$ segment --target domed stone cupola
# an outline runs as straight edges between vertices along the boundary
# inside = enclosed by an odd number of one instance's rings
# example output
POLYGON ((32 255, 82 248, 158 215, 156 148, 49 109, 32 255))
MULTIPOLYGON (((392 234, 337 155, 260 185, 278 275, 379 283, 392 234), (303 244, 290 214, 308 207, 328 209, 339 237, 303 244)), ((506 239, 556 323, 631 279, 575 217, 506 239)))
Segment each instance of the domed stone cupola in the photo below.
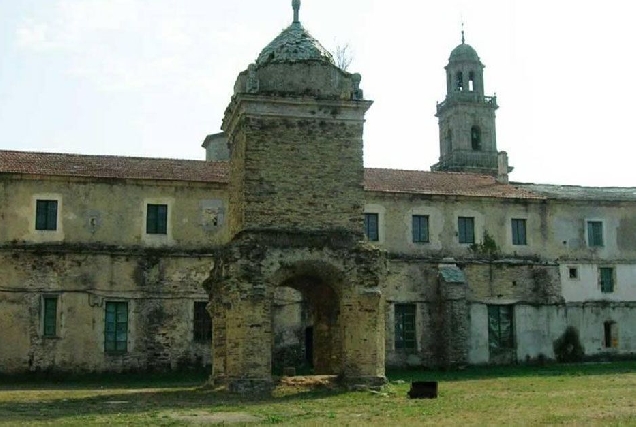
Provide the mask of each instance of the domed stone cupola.
POLYGON ((331 54, 314 38, 309 33, 301 24, 299 20, 299 16, 300 0, 293 1, 294 13, 294 20, 291 25, 284 30, 271 42, 262 50, 256 61, 256 65, 260 67, 272 63, 289 63, 309 61, 314 61, 334 65, 334 60, 331 54))
POLYGON ((505 152, 498 153, 496 142, 495 112, 498 107, 495 96, 485 96, 483 72, 484 67, 475 49, 466 42, 463 29, 461 43, 451 51, 446 69, 447 91, 446 99, 437 105, 436 115, 439 123, 440 159, 431 169, 437 171, 447 171, 470 172, 492 175, 507 179, 507 173, 513 169, 508 167, 505 152))
POLYGON ((288 96, 293 95, 313 96, 325 99, 351 99, 360 100, 364 97, 359 87, 361 78, 359 74, 350 74, 336 66, 333 56, 301 24, 299 18, 300 0, 294 0, 292 4, 294 11, 294 18, 292 24, 286 28, 260 52, 255 62, 238 76, 234 90, 235 94, 240 93, 253 93, 288 96))

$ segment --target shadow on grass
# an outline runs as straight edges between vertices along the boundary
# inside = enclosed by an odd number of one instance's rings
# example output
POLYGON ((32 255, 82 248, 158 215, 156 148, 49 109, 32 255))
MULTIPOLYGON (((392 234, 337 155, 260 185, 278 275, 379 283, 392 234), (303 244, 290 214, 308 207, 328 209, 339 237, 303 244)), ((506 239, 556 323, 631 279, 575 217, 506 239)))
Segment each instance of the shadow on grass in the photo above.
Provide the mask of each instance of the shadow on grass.
POLYGON ((165 412, 185 413, 198 410, 219 412, 244 410, 251 406, 270 403, 289 403, 314 399, 320 399, 344 393, 344 388, 324 388, 293 392, 282 396, 260 395, 250 395, 246 396, 236 395, 202 386, 191 388, 178 388, 157 390, 153 389, 135 388, 128 384, 127 392, 111 393, 92 388, 95 394, 88 397, 64 397, 63 392, 71 390, 63 386, 59 387, 60 394, 53 398, 37 401, 12 400, 8 401, 0 401, 0 420, 18 423, 45 421, 49 422, 66 418, 81 416, 117 416, 149 414, 165 412))
POLYGON ((449 370, 433 370, 419 369, 397 370, 386 372, 390 381, 400 380, 409 382, 414 381, 463 381, 499 378, 540 376, 567 376, 600 375, 630 373, 636 372, 636 361, 621 361, 619 362, 597 362, 570 364, 560 364, 554 363, 539 365, 493 366, 470 366, 463 369, 449 370))

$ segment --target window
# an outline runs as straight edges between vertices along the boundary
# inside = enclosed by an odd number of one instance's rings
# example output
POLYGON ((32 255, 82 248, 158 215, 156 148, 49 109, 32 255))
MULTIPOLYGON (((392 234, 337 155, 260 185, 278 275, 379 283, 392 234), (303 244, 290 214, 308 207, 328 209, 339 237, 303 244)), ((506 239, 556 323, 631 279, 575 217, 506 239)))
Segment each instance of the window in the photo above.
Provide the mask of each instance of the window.
POLYGON ((458 233, 459 243, 464 243, 471 244, 475 243, 474 224, 474 217, 458 217, 458 233))
POLYGON ((568 270, 568 274, 570 279, 578 279, 578 269, 575 267, 569 267, 568 270))
POLYGON ((415 326, 415 322, 416 304, 395 304, 395 349, 416 349, 415 326))
POLYGON ((472 126, 471 131, 471 145, 472 149, 476 151, 480 151, 481 149, 481 131, 479 127, 475 125, 476 126, 472 126))
POLYGON ((599 247, 603 246, 603 223, 600 221, 587 221, 588 241, 588 246, 593 247, 599 247))
POLYGON ((412 235, 414 243, 429 243, 429 216, 425 215, 412 215, 412 235))
POLYGON ((526 219, 511 219, 512 233, 512 245, 527 245, 526 236, 526 219))
POLYGON ((364 216, 365 233, 369 241, 379 241, 379 214, 375 213, 365 213, 364 216))
POLYGON ((43 297, 43 336, 48 337, 55 337, 57 330, 57 297, 51 296, 53 297, 43 297))
POLYGON ((211 342, 212 336, 212 324, 211 319, 206 307, 208 302, 198 301, 194 301, 194 327, 193 329, 194 333, 193 337, 195 342, 211 342))
POLYGON ((58 204, 57 200, 36 200, 36 221, 35 230, 43 230, 52 231, 57 230, 57 210, 58 204))
POLYGON ((128 302, 106 302, 105 325, 105 337, 104 346, 105 352, 122 353, 127 351, 128 317, 128 302))
POLYGON ((165 204, 148 204, 147 209, 146 234, 167 234, 167 218, 168 206, 165 204))
POLYGON ((613 321, 605 321, 604 324, 604 348, 618 348, 618 330, 617 323, 613 321))
POLYGON ((460 70, 456 75, 456 90, 459 91, 463 91, 463 74, 460 70))
POLYGON ((610 267, 600 267, 599 270, 599 280, 600 284, 601 292, 606 293, 610 293, 614 292, 614 269, 610 267))
POLYGON ((475 90, 474 85, 475 87, 475 76, 474 72, 470 71, 469 74, 468 89, 469 91, 473 91, 475 90))
POLYGON ((488 308, 488 336, 490 353, 496 353, 500 351, 514 349, 513 321, 513 307, 504 305, 490 305, 488 308))

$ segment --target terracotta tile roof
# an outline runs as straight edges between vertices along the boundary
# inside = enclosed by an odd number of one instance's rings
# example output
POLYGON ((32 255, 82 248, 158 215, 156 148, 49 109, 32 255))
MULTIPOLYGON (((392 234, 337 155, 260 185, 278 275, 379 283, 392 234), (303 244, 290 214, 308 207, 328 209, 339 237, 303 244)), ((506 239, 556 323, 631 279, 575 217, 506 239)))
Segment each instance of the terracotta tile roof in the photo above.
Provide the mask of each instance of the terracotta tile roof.
MULTIPOLYGON (((227 183, 229 178, 228 162, 212 162, 193 160, 73 154, 12 151, 0 150, 0 174, 19 174, 97 178, 113 178, 227 183)), ((535 199, 541 199, 545 197, 531 191, 508 184, 498 184, 493 177, 473 174, 463 173, 367 168, 365 172, 365 189, 369 191, 397 193, 437 195, 456 195, 478 197, 493 197, 535 199)))
POLYGON ((191 160, 92 155, 11 151, 0 150, 0 174, 6 173, 103 178, 139 179, 226 183, 228 179, 228 162, 211 162, 191 160))
POLYGON ((545 199, 542 196, 510 184, 499 184, 494 177, 467 173, 447 172, 434 172, 407 170, 366 168, 365 173, 365 189, 369 191, 393 193, 423 194, 430 195, 451 195, 477 197, 485 197, 535 199, 545 199))

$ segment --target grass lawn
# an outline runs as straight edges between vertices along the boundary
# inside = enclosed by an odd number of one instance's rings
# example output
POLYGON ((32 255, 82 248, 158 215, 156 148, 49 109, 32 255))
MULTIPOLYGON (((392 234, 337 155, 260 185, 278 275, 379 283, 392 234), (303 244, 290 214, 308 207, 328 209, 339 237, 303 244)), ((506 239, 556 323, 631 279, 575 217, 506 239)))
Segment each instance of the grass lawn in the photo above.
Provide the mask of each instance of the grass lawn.
POLYGON ((442 425, 508 425, 533 424, 636 425, 636 362, 618 362, 609 364, 569 365, 553 365, 541 367, 470 368, 461 372, 411 371, 389 373, 390 383, 383 392, 348 392, 327 387, 314 389, 301 385, 288 385, 277 388, 273 396, 256 399, 234 396, 201 387, 204 377, 107 377, 99 380, 88 378, 63 383, 40 380, 20 381, 13 379, 0 379, 0 424, 15 425, 88 425, 103 424, 136 425, 184 425, 199 424, 268 425, 406 426, 427 424, 442 425), (431 400, 410 400, 406 395, 412 380, 439 380, 439 398, 431 400))

